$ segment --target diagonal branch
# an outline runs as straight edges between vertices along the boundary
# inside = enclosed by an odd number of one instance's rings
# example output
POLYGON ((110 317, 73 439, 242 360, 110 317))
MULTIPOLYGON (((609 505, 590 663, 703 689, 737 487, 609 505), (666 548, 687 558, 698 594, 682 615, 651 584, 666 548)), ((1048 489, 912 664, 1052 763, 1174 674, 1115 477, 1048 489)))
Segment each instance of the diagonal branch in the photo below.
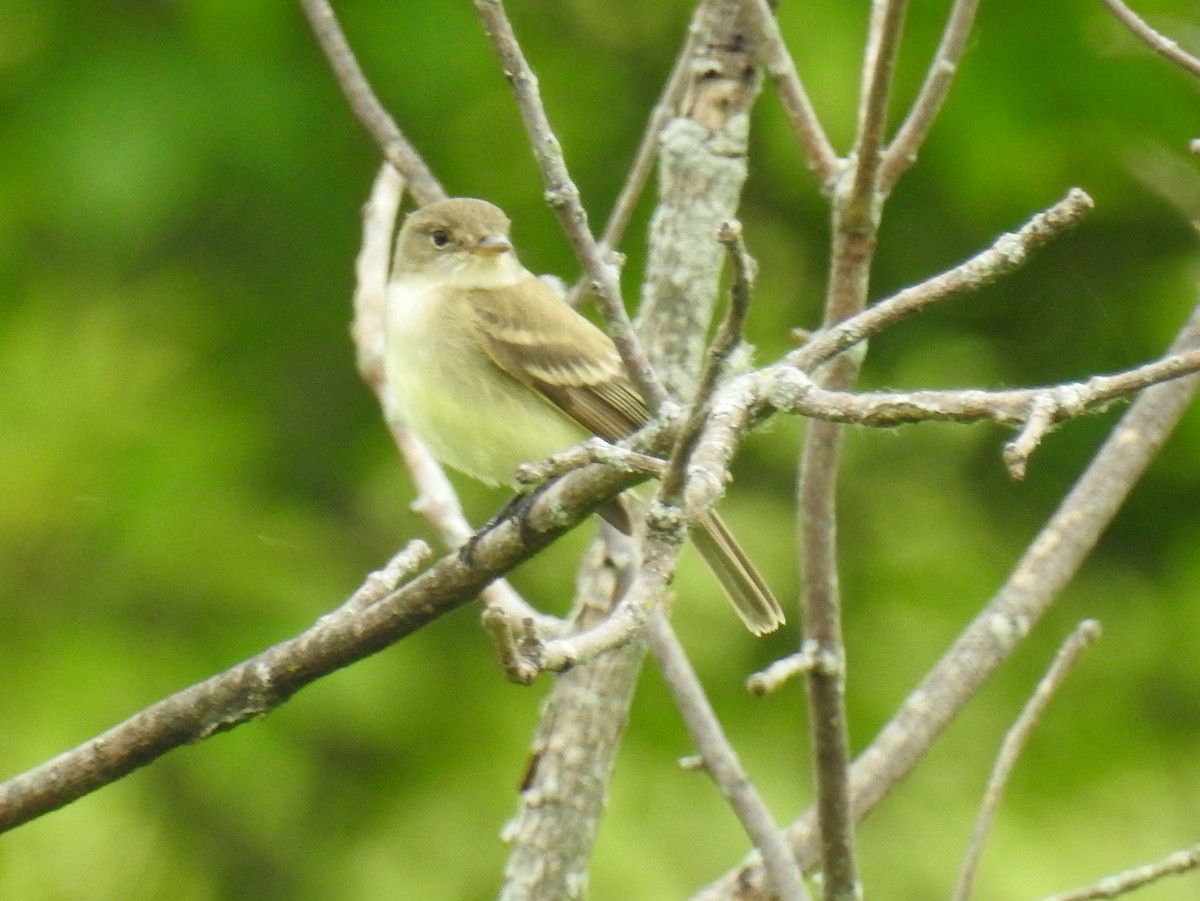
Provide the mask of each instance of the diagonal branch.
POLYGON ((1174 853, 1159 861, 1109 876, 1094 885, 1061 893, 1045 898, 1044 901, 1097 901, 1116 898, 1158 881, 1168 876, 1184 874, 1200 868, 1200 843, 1174 853))
POLYGON ((525 58, 500 0, 474 0, 485 30, 502 65, 505 76, 512 86, 546 190, 546 199, 555 212, 598 296, 599 305, 628 373, 652 411, 656 411, 667 397, 640 344, 622 300, 617 267, 610 262, 592 234, 578 189, 567 171, 560 144, 554 134, 541 99, 536 76, 525 58))
POLYGON ((1076 225, 1095 206, 1092 198, 1079 188, 1072 188, 1062 200, 1034 216, 1016 232, 1003 234, 988 248, 947 271, 880 301, 849 319, 836 323, 817 333, 803 346, 790 353, 786 359, 789 364, 809 372, 840 353, 891 325, 934 304, 993 283, 1023 266, 1034 252, 1076 225))
POLYGON ((713 0, 704 0, 697 7, 689 24, 687 36, 651 114, 633 162, 627 173, 625 182, 617 198, 600 241, 603 250, 610 252, 618 247, 624 236, 640 198, 653 172, 661 134, 668 121, 676 114, 692 77, 690 69, 699 41, 701 22, 706 13, 706 5, 713 0))
POLYGON ((325 53, 338 83, 346 96, 353 112, 380 148, 385 158, 408 178, 413 195, 421 206, 444 198, 447 194, 414 147, 406 139, 395 122, 378 100, 355 57, 327 0, 298 0, 321 47, 325 53))
POLYGON ((1153 51, 1188 72, 1200 78, 1200 59, 1186 52, 1173 40, 1160 33, 1151 27, 1121 0, 1101 0, 1104 4, 1125 27, 1153 51))
POLYGON ((959 875, 952 901, 969 901, 975 874, 1002 795, 1017 761, 1036 725, 1084 651, 1100 638, 1101 628, 1096 620, 1084 620, 1067 638, 1059 649, 1051 665, 1004 739, 992 772, 959 875))
POLYGON ((146 765, 171 750, 243 724, 281 705, 311 682, 389 647, 446 613, 473 600, 485 586, 552 543, 617 494, 643 478, 601 467, 589 467, 552 484, 517 515, 502 519, 476 537, 469 560, 454 551, 404 585, 396 587, 400 574, 408 571, 416 549, 369 578, 350 600, 299 636, 283 642, 227 670, 155 704, 98 737, 0 785, 0 833, 59 808, 146 765))
POLYGON ((825 133, 797 70, 794 59, 786 47, 776 19, 767 0, 747 0, 746 7, 751 22, 758 32, 759 45, 757 50, 766 71, 775 84, 787 118, 812 170, 826 194, 831 192, 843 166, 825 133))
POLYGON ((650 647, 708 773, 730 803, 743 826, 761 855, 776 897, 784 901, 808 901, 809 896, 794 858, 764 801, 745 772, 716 715, 695 672, 666 617, 659 611, 650 616, 646 632, 650 647))

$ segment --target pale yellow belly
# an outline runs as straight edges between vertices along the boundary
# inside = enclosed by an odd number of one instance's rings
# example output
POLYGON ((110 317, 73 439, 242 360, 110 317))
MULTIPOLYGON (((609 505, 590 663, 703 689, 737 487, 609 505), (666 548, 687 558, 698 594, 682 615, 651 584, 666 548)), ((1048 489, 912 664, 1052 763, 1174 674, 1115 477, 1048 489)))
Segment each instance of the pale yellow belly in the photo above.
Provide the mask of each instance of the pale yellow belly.
POLYGON ((441 462, 489 484, 512 484, 514 471, 521 463, 539 460, 569 448, 589 436, 580 426, 500 369, 478 350, 448 354, 444 347, 432 353, 428 342, 390 341, 386 356, 388 381, 407 422, 441 462))

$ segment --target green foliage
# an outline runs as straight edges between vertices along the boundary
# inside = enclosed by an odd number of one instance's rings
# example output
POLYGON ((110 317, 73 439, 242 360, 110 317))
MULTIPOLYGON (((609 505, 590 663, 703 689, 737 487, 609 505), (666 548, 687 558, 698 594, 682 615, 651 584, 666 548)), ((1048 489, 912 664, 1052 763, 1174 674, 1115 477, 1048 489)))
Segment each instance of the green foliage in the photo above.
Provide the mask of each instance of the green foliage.
MULTIPOLYGON (((169 4, 0 0, 0 723, 0 776, 38 764, 152 702, 305 628, 425 525, 406 508, 412 492, 355 366, 346 331, 359 212, 379 157, 345 106, 295 5, 254 0, 169 4)), ((0 897, 26 900, 490 898, 505 860, 497 835, 514 804, 542 691, 507 685, 471 611, 461 611, 368 662, 326 679, 262 721, 181 752, 0 840, 0 897)), ((1125 367, 1159 353, 1195 298, 1196 166, 1183 149, 1195 132, 1196 85, 1126 37, 1096 2, 986 4, 944 116, 888 209, 872 292, 877 298, 965 258, 1078 184, 1097 197, 1097 213, 1011 282, 926 313, 874 341, 866 386, 995 386, 1066 380, 1125 367)), ((1200 802, 1194 762, 1200 705, 1197 423, 1189 419, 1056 611, 861 836, 868 890, 880 898, 928 899, 950 886, 997 743, 1060 639, 1080 617, 1097 615, 1109 630, 1056 703, 1020 767, 981 874, 980 901, 1047 894, 1192 843, 1200 802)), ((862 748, 1003 576, 1101 440, 1111 416, 1056 431, 1018 486, 1002 475, 1000 429, 945 425, 851 434, 842 498, 852 740, 862 748)), ((349 36, 386 104, 452 193, 487 196, 510 212, 528 265, 571 278, 578 272, 547 208, 508 89, 466 4, 364 2, 338 4, 349 36)), ((594 225, 602 224, 683 32, 686 3, 510 3, 594 225)), ((680 898, 727 869, 747 848, 739 827, 703 777, 674 767, 691 748, 653 668, 648 667, 620 762, 591 884, 596 898, 680 898)), ((786 349, 788 329, 817 324, 827 246, 826 210, 768 87, 757 111, 745 233, 762 271, 750 328, 762 362, 786 349)), ((719 710, 778 818, 787 821, 810 800, 801 692, 751 702, 740 693, 743 675, 789 650, 790 635, 753 642, 726 612, 694 560, 680 576, 676 621, 719 710)), ((750 441, 727 512, 783 597, 796 591, 790 530, 797 425, 781 422, 750 441)), ((782 4, 783 27, 839 151, 852 133, 866 4, 782 4)), ((583 536, 574 536, 515 580, 540 605, 561 612, 583 536)), ((905 110, 940 33, 942 10, 913 8, 893 117, 905 110)), ((1196 49, 1193 4, 1162 0, 1141 10, 1196 49)), ((635 296, 644 222, 629 239, 625 294, 635 296)), ((473 516, 482 521, 504 497, 468 488, 473 516)), ((1181 897, 1175 884, 1139 897, 1181 897)))

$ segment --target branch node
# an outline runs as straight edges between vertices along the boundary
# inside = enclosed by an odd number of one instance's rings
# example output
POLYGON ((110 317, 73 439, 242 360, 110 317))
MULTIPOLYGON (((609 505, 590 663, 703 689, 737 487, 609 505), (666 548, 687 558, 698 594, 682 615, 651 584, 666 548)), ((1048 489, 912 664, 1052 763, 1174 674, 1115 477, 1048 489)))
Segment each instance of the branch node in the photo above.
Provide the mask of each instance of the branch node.
POLYGON ((1011 479, 1024 480, 1029 458, 1052 428, 1064 407, 1083 406, 1079 401, 1078 393, 1074 392, 1075 404, 1070 403, 1072 392, 1065 390, 1058 392, 1048 390, 1036 393, 1029 406, 1029 415, 1017 437, 1006 444, 1002 454, 1011 479), (1067 402, 1060 404, 1060 399, 1067 402))
POLYGON ((806 642, 804 647, 799 651, 774 662, 765 669, 751 675, 746 682, 747 689, 753 694, 761 696, 775 692, 795 677, 813 671, 819 664, 819 655, 815 642, 806 642))

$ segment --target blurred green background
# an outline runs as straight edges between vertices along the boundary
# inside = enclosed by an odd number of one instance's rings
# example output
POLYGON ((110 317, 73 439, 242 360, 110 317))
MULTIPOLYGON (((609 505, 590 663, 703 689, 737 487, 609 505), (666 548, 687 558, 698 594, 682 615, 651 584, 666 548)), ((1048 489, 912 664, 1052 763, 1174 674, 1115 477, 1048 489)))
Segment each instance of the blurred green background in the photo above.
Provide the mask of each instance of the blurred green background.
MULTIPOLYGON (((406 539, 430 532, 407 508, 413 491, 356 371, 347 329, 360 212, 379 156, 346 108, 295 4, 256 0, 0 1, 0 777, 34 766, 166 695, 302 630, 345 597, 406 539)), ((507 685, 469 606, 379 656, 324 680, 263 720, 171 755, 123 781, 0 839, 0 897, 13 900, 493 898, 506 854, 496 835, 513 809, 546 680, 529 689, 507 685)), ((1184 148, 1200 131, 1200 86, 1135 44, 1093 0, 985 4, 945 114, 888 208, 872 294, 877 298, 963 259, 1079 184, 1097 198, 1096 214, 1006 284, 929 312, 875 340, 863 384, 876 387, 1028 385, 1126 368, 1161 352, 1196 297, 1200 167, 1184 148)), ((980 873, 979 900, 1039 897, 1195 843, 1200 831, 1200 420, 1192 413, 1055 610, 912 778, 861 830, 862 860, 869 897, 917 901, 948 892, 999 740, 1059 641, 1082 616, 1100 617, 1107 635, 1078 668, 1021 762, 980 873)), ((1002 472, 1000 428, 939 425, 850 433, 842 497, 852 742, 860 749, 993 590, 1115 421, 1116 411, 1055 432, 1017 485, 1002 472)), ((526 264, 573 278, 578 270, 546 207, 514 106, 468 3, 340 2, 350 39, 388 107, 452 193, 487 196, 511 213, 526 264)), ((511 11, 596 228, 605 219, 690 13, 685 2, 511 0, 511 11)), ((715 790, 674 763, 691 748, 652 665, 645 670, 590 880, 596 899, 684 898, 741 858, 747 842, 715 790)), ((786 349, 788 328, 816 324, 827 245, 826 210, 769 89, 757 108, 744 223, 762 274, 750 332, 764 362, 786 349)), ((800 689, 753 701, 741 691, 743 676, 791 649, 794 632, 754 642, 711 595, 707 576, 691 561, 679 578, 678 627, 750 771, 783 821, 811 798, 800 689)), ((782 596, 795 596, 790 497, 800 423, 781 421, 749 441, 726 511, 782 596)), ((817 106, 840 151, 851 134, 866 3, 785 3, 781 20, 817 106)), ((565 610, 586 528, 513 579, 547 610, 565 610)), ((895 106, 897 118, 920 80, 949 4, 913 4, 895 106)), ((1192 0, 1147 0, 1138 7, 1185 45, 1200 50, 1200 23, 1192 0)), ((635 298, 645 222, 627 240, 626 295, 635 298)), ((1148 900, 1196 896, 1195 875, 1140 894, 1148 900)), ((468 489, 471 514, 481 522, 505 497, 468 489)))

